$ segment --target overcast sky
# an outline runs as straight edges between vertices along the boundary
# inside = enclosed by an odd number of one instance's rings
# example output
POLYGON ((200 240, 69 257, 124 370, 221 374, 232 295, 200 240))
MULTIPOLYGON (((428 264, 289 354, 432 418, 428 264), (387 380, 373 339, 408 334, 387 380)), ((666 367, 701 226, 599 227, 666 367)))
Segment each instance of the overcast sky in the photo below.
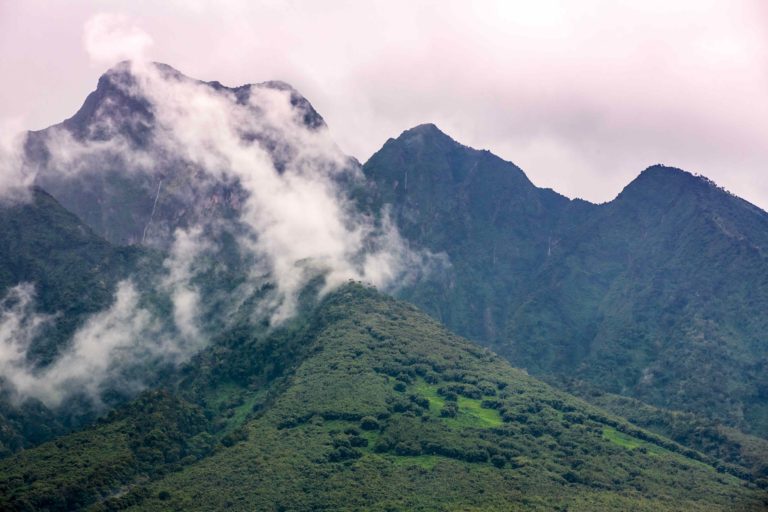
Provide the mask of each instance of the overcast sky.
POLYGON ((342 149, 364 161, 388 139, 417 124, 431 121, 461 143, 489 150, 521 166, 535 184, 597 202, 609 201, 646 166, 659 162, 705 175, 763 208, 768 208, 768 0, 509 1, 244 1, 70 1, 0 0, 0 129, 38 129, 60 121, 76 112, 102 72, 126 56, 166 62, 192 77, 234 85, 276 79, 286 80, 300 90, 326 119, 342 149))

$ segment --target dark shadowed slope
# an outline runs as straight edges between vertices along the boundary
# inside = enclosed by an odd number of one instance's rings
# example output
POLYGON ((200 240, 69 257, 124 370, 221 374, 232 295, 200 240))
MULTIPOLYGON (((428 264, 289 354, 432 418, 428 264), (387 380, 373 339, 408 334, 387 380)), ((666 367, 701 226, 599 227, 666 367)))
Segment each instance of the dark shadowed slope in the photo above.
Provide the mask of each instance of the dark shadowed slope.
POLYGON ((458 144, 433 125, 427 124, 406 131, 396 140, 391 139, 364 166, 365 175, 376 185, 372 201, 376 204, 392 204, 394 217, 402 234, 416 245, 449 254, 453 268, 447 275, 407 290, 403 296, 425 307, 457 332, 476 340, 494 341, 503 338, 505 320, 510 309, 523 300, 526 293, 534 286, 531 269, 539 267, 547 256, 559 215, 569 204, 568 199, 554 192, 536 188, 519 168, 486 151, 480 151, 458 144))
POLYGON ((765 436, 768 432, 768 341, 765 337, 768 319, 768 214, 702 178, 677 169, 659 166, 648 168, 613 201, 602 205, 567 199, 532 185, 517 167, 490 154, 457 144, 430 124, 404 132, 397 140, 391 140, 363 166, 367 177, 375 182, 377 200, 392 204, 398 225, 410 240, 449 254, 453 268, 443 277, 407 289, 402 294, 458 332, 490 346, 516 364, 537 373, 584 378, 606 390, 635 396, 662 406, 699 412, 765 436))
MULTIPOLYGON (((48 193, 34 188, 25 200, 0 204, 0 312, 3 328, 3 349, 7 351, 16 343, 22 343, 21 333, 12 330, 11 313, 23 314, 22 326, 37 315, 48 319, 24 348, 28 365, 34 367, 50 363, 67 343, 75 330, 88 316, 109 306, 112 301, 116 282, 141 268, 144 252, 134 248, 116 248, 99 237, 75 216, 63 208, 48 193)), ((6 381, 0 387, 0 454, 44 440, 78 422, 75 418, 77 409, 62 415, 56 415, 35 401, 15 405, 12 399, 13 391, 6 381)), ((12 354, 4 353, 4 363, 12 360, 12 354)))

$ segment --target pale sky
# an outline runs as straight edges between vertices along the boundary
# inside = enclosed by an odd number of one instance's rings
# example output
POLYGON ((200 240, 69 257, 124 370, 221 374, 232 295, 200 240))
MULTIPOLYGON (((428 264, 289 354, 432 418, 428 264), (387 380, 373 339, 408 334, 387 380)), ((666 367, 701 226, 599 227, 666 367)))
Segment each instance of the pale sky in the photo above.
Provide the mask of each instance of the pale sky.
POLYGON ((519 165, 535 184, 596 202, 609 201, 646 166, 659 162, 704 175, 763 208, 768 208, 768 0, 732 0, 426 1, 194 1, 72 1, 0 0, 0 130, 40 129, 74 114, 106 68, 125 58, 143 58, 168 63, 189 76, 232 86, 275 79, 287 81, 303 93, 326 119, 340 147, 363 162, 388 139, 419 123, 433 122, 461 143, 489 150, 519 165))

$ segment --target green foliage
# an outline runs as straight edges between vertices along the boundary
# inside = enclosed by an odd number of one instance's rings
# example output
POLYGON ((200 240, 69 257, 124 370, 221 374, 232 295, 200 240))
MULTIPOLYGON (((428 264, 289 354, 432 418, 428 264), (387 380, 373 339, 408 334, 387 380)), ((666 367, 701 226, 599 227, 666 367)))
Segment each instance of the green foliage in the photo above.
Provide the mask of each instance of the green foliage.
POLYGON ((124 493, 123 486, 140 478, 156 478, 187 463, 203 458, 210 454, 215 447, 211 437, 204 432, 209 426, 208 421, 200 408, 161 392, 151 392, 143 395, 129 406, 111 414, 99 424, 77 433, 43 444, 32 450, 26 450, 3 461, 0 479, 0 507, 4 510, 69 510, 80 509, 98 499, 106 499, 124 493))
POLYGON ((454 331, 490 347, 516 365, 538 375, 577 377, 612 393, 630 395, 657 406, 696 413, 762 437, 768 437, 768 360, 765 334, 768 328, 768 214, 724 191, 707 180, 676 169, 656 165, 646 170, 613 201, 599 205, 567 199, 547 189, 535 188, 519 168, 488 153, 460 145, 431 125, 422 125, 388 141, 363 167, 371 189, 358 195, 361 206, 374 211, 388 203, 401 232, 413 245, 448 254, 452 266, 399 292, 402 297, 417 304, 454 331))
MULTIPOLYGON (((34 283, 36 292, 35 303, 38 312, 53 315, 54 321, 29 347, 28 356, 32 364, 47 365, 55 358, 87 316, 102 310, 111 304, 116 283, 121 279, 153 267, 157 263, 154 254, 135 248, 115 248, 97 236, 73 215, 61 207, 51 196, 39 189, 33 189, 28 201, 0 204, 0 300, 4 297, 10 288, 20 283, 34 283)), ((8 387, 4 385, 0 397, 0 455, 7 455, 23 447, 34 445, 86 424, 94 419, 93 411, 76 402, 69 403, 64 413, 49 411, 42 403, 31 401, 18 405, 13 401, 8 387)))
POLYGON ((639 427, 653 431, 691 448, 732 465, 739 466, 750 473, 756 481, 763 481, 763 486, 768 487, 768 440, 750 436, 701 416, 658 408, 631 398, 605 393, 582 381, 567 380, 557 382, 560 386, 590 402, 617 415, 624 417, 639 427))
POLYGON ((69 508, 157 510, 273 509, 296 510, 424 510, 447 509, 518 510, 619 510, 693 510, 758 509, 765 505, 762 492, 727 472, 718 472, 706 457, 639 428, 513 369, 500 358, 453 335, 410 306, 354 284, 328 296, 318 308, 282 331, 226 339, 231 350, 213 347, 193 361, 177 392, 203 404, 202 408, 173 401, 170 396, 143 399, 114 413, 94 428, 27 451, 0 464, 3 509, 54 508, 41 499, 69 508), (243 367, 228 359, 255 358, 258 353, 267 358, 236 381, 220 372, 243 367), (268 380, 271 358, 283 356, 284 373, 268 380), (258 406, 239 423, 237 410, 254 397, 258 406), (640 445, 633 450, 618 445, 604 434, 609 432, 640 445), (449 404, 456 406, 456 417, 441 416, 441 410, 449 404), (277 339, 289 345, 301 341, 301 347, 275 346, 277 339), (35 487, 22 476, 37 474, 35 487), (396 382, 406 382, 405 390, 395 391, 396 382), (456 394, 456 401, 446 400, 446 393, 456 394))

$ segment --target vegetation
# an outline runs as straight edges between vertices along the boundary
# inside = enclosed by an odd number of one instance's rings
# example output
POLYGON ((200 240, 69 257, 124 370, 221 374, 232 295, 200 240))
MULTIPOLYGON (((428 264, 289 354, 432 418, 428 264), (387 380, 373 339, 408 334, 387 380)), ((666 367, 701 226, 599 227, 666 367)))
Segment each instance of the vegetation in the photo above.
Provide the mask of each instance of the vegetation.
MULTIPOLYGON (((162 271, 162 253, 144 248, 113 246, 91 230, 115 242, 165 247, 174 228, 195 220, 181 215, 180 198, 217 196, 208 215, 229 219, 193 282, 205 300, 200 322, 212 342, 183 367, 143 369, 150 390, 138 396, 106 392, 102 417, 76 397, 55 412, 33 400, 17 403, 7 382, 0 382, 0 507, 4 510, 682 510, 764 510, 768 505, 768 366, 764 334, 768 328, 768 215, 702 178, 658 165, 647 170, 610 203, 594 205, 534 187, 519 168, 488 153, 459 145, 432 125, 422 125, 389 142, 363 167, 369 182, 347 184, 362 210, 373 213, 390 204, 398 227, 413 246, 449 255, 451 264, 404 288, 400 293, 457 332, 494 349, 499 355, 457 337, 414 307, 352 283, 316 302, 321 277, 307 287, 296 317, 277 328, 253 318, 249 306, 272 291, 267 281, 233 314, 226 297, 242 283, 253 262, 232 248, 238 190, 217 186, 187 189, 190 174, 168 172, 162 184, 169 200, 155 204, 160 185, 141 175, 124 176, 118 159, 85 191, 81 181, 58 181, 56 170, 48 168, 39 133, 30 135, 27 150, 44 168, 39 177, 84 218, 88 227, 38 188, 29 202, 0 206, 0 294, 22 281, 36 284, 38 311, 56 315, 52 326, 32 342, 28 363, 42 368, 55 359, 87 316, 110 305, 117 282, 129 275, 141 287, 146 308, 168 314, 169 299, 147 284, 162 271), (510 366, 510 362, 548 380, 562 391, 510 366)), ((95 102, 115 100, 128 110, 151 116, 146 106, 120 96, 106 76, 80 112, 62 126, 85 138, 95 102)), ((147 132, 126 133, 134 145, 144 145, 147 132)), ((323 120, 308 106, 306 123, 321 126, 323 120)))
POLYGON ((750 477, 716 469, 708 457, 648 432, 524 374, 490 352, 453 335, 412 307, 358 285, 347 285, 285 328, 260 335, 235 334, 194 361, 172 394, 153 398, 165 405, 147 421, 142 420, 152 408, 150 398, 121 409, 93 428, 15 455, 0 465, 1 508, 11 510, 59 510, 86 505, 93 510, 208 510, 229 508, 243 510, 407 510, 464 509, 503 510, 680 510, 758 510, 766 505, 765 494, 750 477), (232 361, 251 358, 255 365, 250 372, 232 361), (277 357, 284 372, 268 376, 277 357), (85 484, 93 473, 101 475, 94 484, 85 484), (453 415, 442 414, 450 404, 456 409, 453 415), (148 447, 149 453, 137 452, 133 447, 148 447), (34 475, 36 486, 23 477, 34 475), (242 368, 242 373, 228 374, 234 368, 242 368))
MULTIPOLYGON (((111 305, 116 284, 119 280, 152 265, 152 255, 138 248, 116 248, 97 236, 43 190, 33 188, 31 201, 0 205, 0 301, 10 288, 20 283, 33 283, 35 287, 35 305, 38 312, 54 316, 52 325, 33 341, 28 352, 29 363, 43 366, 53 360, 88 316, 111 305)), ((0 386, 0 457, 24 447, 36 444, 94 420, 92 412, 74 403, 64 412, 54 413, 38 402, 32 401, 19 405, 14 402, 7 385, 0 386)))
POLYGON ((631 398, 603 392, 583 381, 559 380, 557 385, 593 404, 627 419, 635 425, 655 432, 686 446, 733 465, 740 466, 750 472, 755 479, 762 480, 768 479, 768 440, 748 435, 701 416, 658 408, 631 398))
POLYGON ((679 170, 660 166, 648 168, 613 201, 600 205, 567 199, 547 189, 536 188, 514 164, 456 143, 432 125, 421 125, 386 143, 363 167, 372 185, 357 195, 362 206, 374 210, 390 203, 398 227, 413 245, 448 254, 452 267, 402 291, 400 296, 420 306, 455 332, 488 346, 516 365, 540 376, 578 378, 611 393, 632 396, 659 407, 692 412, 761 437, 768 437, 768 353, 764 334, 768 327, 768 214, 722 190, 709 181, 679 170))

